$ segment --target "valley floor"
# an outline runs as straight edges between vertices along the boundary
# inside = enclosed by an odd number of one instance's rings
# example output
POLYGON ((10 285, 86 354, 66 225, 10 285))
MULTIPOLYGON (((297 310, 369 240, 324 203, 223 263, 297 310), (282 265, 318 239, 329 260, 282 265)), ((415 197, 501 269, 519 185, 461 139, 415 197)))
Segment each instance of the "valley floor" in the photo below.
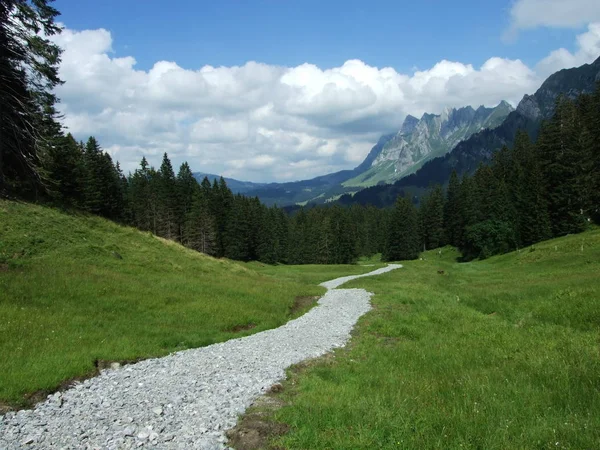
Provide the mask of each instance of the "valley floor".
POLYGON ((258 263, 245 264, 211 258, 160 238, 92 216, 80 214, 66 214, 57 210, 23 203, 0 200, 0 414, 10 409, 31 406, 70 381, 89 377, 113 361, 132 361, 166 355, 175 351, 200 347, 277 327, 307 311, 325 290, 318 283, 341 275, 365 273, 374 268, 355 265, 318 267, 314 266, 282 270, 277 278, 268 273, 273 269, 258 263))
MULTIPOLYGON (((238 415, 258 396, 284 377, 284 369, 303 360, 316 357, 345 344, 357 319, 370 309, 370 294, 361 289, 330 290, 320 301, 319 305, 301 317, 276 329, 194 350, 183 351, 163 358, 147 360, 121 369, 103 371, 99 377, 88 380, 62 393, 57 393, 33 410, 7 414, 0 418, 0 448, 26 448, 31 444, 40 447, 132 448, 147 444, 154 448, 192 448, 202 449, 225 448, 225 430, 234 425, 238 415)), ((321 284, 326 288, 332 289, 354 278, 381 274, 400 267, 395 264, 366 274, 346 277, 321 284)))
POLYGON ((422 448, 459 449, 598 448, 600 441, 600 230, 594 230, 541 243, 514 253, 470 263, 457 263, 454 249, 424 253, 424 259, 404 263, 404 268, 377 278, 354 281, 344 287, 361 287, 375 293, 372 302, 375 309, 360 319, 349 347, 336 351, 333 356, 295 367, 276 398, 281 408, 259 411, 264 430, 287 430, 281 435, 263 436, 273 448, 302 449, 422 448))
MULTIPOLYGON (((424 253, 422 260, 406 262, 401 270, 348 283, 343 288, 363 288, 375 294, 372 299, 374 309, 359 320, 350 345, 326 357, 292 368, 276 396, 279 407, 260 412, 261 420, 280 432, 263 436, 266 445, 285 449, 440 448, 502 449, 511 448, 597 448, 600 441, 600 228, 542 243, 513 253, 471 263, 458 263, 455 249, 424 253)), ((324 289, 315 284, 347 274, 363 274, 383 265, 372 259, 353 266, 269 266, 258 263, 242 264, 206 257, 173 243, 94 217, 68 214, 35 206, 0 200, 0 407, 30 407, 66 380, 95 374, 95 363, 155 357, 241 337, 277 327, 309 310, 324 289)), ((149 397, 145 412, 163 418, 167 407, 151 405, 149 397)), ((154 431, 141 426, 134 438, 148 440, 154 431)), ((165 405, 187 398, 184 394, 165 400, 165 405)), ((49 399, 58 407, 62 406, 61 394, 49 399)), ((133 415, 118 419, 133 424, 133 415)), ((0 436, 7 425, 0 419, 0 436)), ((102 402, 94 407, 116 407, 102 402)), ((36 416, 41 428, 46 418, 36 416)))

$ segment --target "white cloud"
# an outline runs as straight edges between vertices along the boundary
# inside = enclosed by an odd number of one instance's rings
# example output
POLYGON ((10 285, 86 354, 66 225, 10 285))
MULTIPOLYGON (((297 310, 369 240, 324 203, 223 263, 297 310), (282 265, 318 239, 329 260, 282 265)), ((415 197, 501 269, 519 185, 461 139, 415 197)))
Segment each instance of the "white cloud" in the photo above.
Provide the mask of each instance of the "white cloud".
POLYGON ((583 64, 591 62, 600 56, 600 23, 593 23, 588 26, 588 31, 582 34, 577 37, 577 50, 573 53, 564 48, 559 49, 554 51, 548 56, 539 62, 536 69, 542 75, 547 76, 563 68, 569 68, 579 66, 583 64))
POLYGON ((218 143, 239 142, 244 141, 249 137, 248 120, 234 119, 222 119, 218 117, 207 117, 199 120, 192 126, 190 136, 195 142, 205 142, 218 143))
POLYGON ((264 169, 274 165, 273 164, 276 162, 276 158, 270 155, 262 154, 250 159, 246 160, 242 159, 230 160, 225 163, 232 168, 237 170, 246 169, 264 169))
POLYGON ((421 115, 425 112, 440 113, 445 106, 494 105, 504 99, 516 105, 523 94, 535 91, 547 69, 587 61, 598 46, 598 27, 594 25, 578 39, 579 50, 573 55, 562 49, 550 55, 534 71, 519 61, 493 57, 480 66, 444 60, 427 69, 404 75, 393 69, 372 67, 359 60, 348 60, 340 67, 323 69, 311 64, 289 67, 273 66, 251 61, 241 66, 225 67, 203 66, 196 70, 186 69, 171 61, 158 61, 147 71, 137 70, 134 57, 114 55, 111 33, 103 29, 80 31, 66 30, 54 39, 65 49, 59 74, 67 82, 57 89, 66 126, 80 140, 94 134, 126 170, 134 170, 144 154, 157 167, 163 152, 168 152, 175 166, 187 160, 195 171, 212 172, 255 181, 284 181, 312 177, 358 165, 381 134, 397 130, 406 114, 421 115))
POLYGON ((541 26, 550 27, 572 28, 583 26, 591 22, 600 21, 600 2, 597 0, 516 0, 513 4, 510 11, 511 24, 508 34, 513 36, 520 30, 536 28, 541 26))

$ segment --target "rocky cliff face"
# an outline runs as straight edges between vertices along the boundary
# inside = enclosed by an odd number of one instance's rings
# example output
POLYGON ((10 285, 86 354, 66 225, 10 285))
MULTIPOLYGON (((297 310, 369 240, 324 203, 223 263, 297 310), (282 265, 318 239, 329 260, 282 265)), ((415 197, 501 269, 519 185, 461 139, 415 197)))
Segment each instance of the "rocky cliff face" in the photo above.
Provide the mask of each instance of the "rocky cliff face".
POLYGON ((444 155, 455 147, 459 142, 484 129, 493 128, 501 124, 507 116, 514 109, 504 101, 494 108, 486 108, 482 106, 476 110, 469 106, 457 109, 447 107, 440 115, 430 114, 424 114, 420 120, 412 116, 407 116, 399 132, 385 143, 377 155, 371 155, 371 164, 362 174, 344 183, 345 187, 356 186, 367 186, 392 182, 417 170, 426 162, 433 158, 444 155))
POLYGON ((589 93, 594 90, 596 83, 600 82, 600 57, 591 64, 586 64, 577 68, 568 69, 564 69, 553 74, 547 79, 544 82, 534 95, 525 95, 517 107, 517 112, 524 116, 528 119, 534 121, 538 121, 549 119, 553 114, 556 101, 559 95, 563 95, 573 100, 582 93, 589 93))
POLYGON ((517 129, 524 130, 535 140, 542 120, 552 115, 557 97, 561 94, 574 98, 581 93, 593 91, 600 78, 600 57, 595 62, 576 68, 562 70, 549 77, 534 95, 525 95, 516 110, 505 116, 512 108, 504 101, 490 114, 490 108, 480 107, 473 112, 473 108, 461 108, 453 113, 449 108, 438 116, 426 113, 420 120, 408 115, 399 132, 382 137, 362 163, 354 169, 321 176, 313 179, 290 183, 272 183, 247 191, 245 195, 256 196, 268 204, 287 205, 318 201, 336 197, 343 193, 352 192, 355 196, 346 198, 346 204, 357 203, 391 206, 400 192, 414 188, 426 188, 432 184, 445 184, 454 170, 460 175, 474 172, 480 163, 488 164, 495 152, 504 145, 512 146, 517 129), (450 151, 435 159, 435 139, 430 141, 428 137, 438 133, 440 141, 455 142, 460 137, 459 128, 471 118, 472 126, 464 129, 464 138, 450 151), (417 143, 413 159, 409 147, 413 139, 417 143), (374 186, 391 182, 396 184, 388 186, 374 186), (392 154, 398 157, 398 168, 392 154), (405 166, 405 177, 399 171, 405 166), (417 156, 427 154, 421 161, 417 156), (358 192, 362 188, 370 188, 358 192))
POLYGON ((517 107, 516 111, 511 112, 501 125, 494 128, 484 130, 459 143, 454 149, 443 157, 431 160, 415 173, 398 181, 396 188, 400 189, 411 186, 426 187, 433 183, 445 184, 455 170, 459 175, 466 173, 473 173, 481 163, 488 164, 497 150, 505 145, 509 147, 513 145, 515 135, 518 130, 526 131, 532 140, 536 139, 542 121, 550 118, 553 114, 558 96, 563 95, 571 99, 577 98, 580 94, 593 92, 600 81, 600 57, 591 64, 586 64, 576 68, 564 69, 551 75, 533 95, 525 95, 517 107))
POLYGON ((475 133, 487 128, 494 128, 499 125, 513 109, 508 103, 503 102, 494 108, 486 108, 482 106, 476 110, 469 106, 458 109, 452 109, 446 108, 440 115, 426 114, 418 121, 410 115, 403 125, 401 130, 391 141, 386 144, 378 158, 373 162, 372 167, 387 161, 394 161, 395 174, 406 175, 414 165, 427 159, 445 154, 453 148, 461 141, 466 139, 475 133))

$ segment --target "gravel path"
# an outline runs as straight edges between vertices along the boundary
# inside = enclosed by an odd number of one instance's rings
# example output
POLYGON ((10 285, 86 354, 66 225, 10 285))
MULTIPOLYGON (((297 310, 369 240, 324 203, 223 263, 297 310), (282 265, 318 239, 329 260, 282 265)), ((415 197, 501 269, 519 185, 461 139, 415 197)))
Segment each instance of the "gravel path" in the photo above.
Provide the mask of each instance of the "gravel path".
POLYGON ((54 394, 31 410, 12 412, 0 417, 0 449, 125 449, 141 447, 161 449, 224 449, 226 439, 223 432, 235 425, 238 417, 253 401, 285 376, 285 368, 303 360, 320 356, 334 348, 344 346, 357 319, 370 309, 370 293, 362 289, 331 290, 352 279, 380 274, 396 269, 402 265, 390 265, 367 274, 339 278, 321 284, 329 290, 319 301, 317 306, 304 315, 278 328, 202 348, 183 351, 161 358, 147 360, 115 370, 105 370, 97 377, 85 381, 62 393, 54 394))

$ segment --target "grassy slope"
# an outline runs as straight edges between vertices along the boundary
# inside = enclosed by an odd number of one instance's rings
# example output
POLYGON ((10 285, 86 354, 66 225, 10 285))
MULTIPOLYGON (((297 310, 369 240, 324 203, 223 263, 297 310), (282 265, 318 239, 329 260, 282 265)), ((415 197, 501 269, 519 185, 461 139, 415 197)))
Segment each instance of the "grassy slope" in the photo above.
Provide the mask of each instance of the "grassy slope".
POLYGON ((336 352, 335 356, 290 372, 291 378, 285 385, 284 398, 289 405, 275 413, 275 419, 290 424, 292 431, 275 443, 289 449, 426 448, 518 449, 541 448, 597 448, 600 441, 600 370, 599 343, 600 319, 600 229, 536 245, 534 250, 529 249, 479 262, 456 264, 454 251, 447 248, 440 259, 434 252, 426 254, 426 260, 405 263, 405 268, 379 277, 362 279, 349 283, 344 287, 363 287, 375 293, 374 310, 361 319, 351 346, 336 352))
POLYGON ((94 360, 124 360, 164 355, 177 350, 201 346, 278 326, 290 319, 290 309, 297 296, 319 295, 325 290, 306 282, 275 278, 255 271, 252 266, 211 258, 130 228, 121 227, 100 218, 77 215, 67 215, 52 209, 0 200, 0 403, 16 405, 25 403, 24 394, 41 389, 52 389, 65 379, 94 373, 94 360), (256 325, 251 331, 233 332, 235 326, 256 325), (119 260, 112 252, 118 252, 123 258, 119 260))
POLYGON ((393 178, 395 171, 394 161, 389 161, 371 168, 355 177, 348 180, 342 183, 342 186, 346 188, 357 187, 368 187, 377 185, 381 181, 388 181, 393 178))

